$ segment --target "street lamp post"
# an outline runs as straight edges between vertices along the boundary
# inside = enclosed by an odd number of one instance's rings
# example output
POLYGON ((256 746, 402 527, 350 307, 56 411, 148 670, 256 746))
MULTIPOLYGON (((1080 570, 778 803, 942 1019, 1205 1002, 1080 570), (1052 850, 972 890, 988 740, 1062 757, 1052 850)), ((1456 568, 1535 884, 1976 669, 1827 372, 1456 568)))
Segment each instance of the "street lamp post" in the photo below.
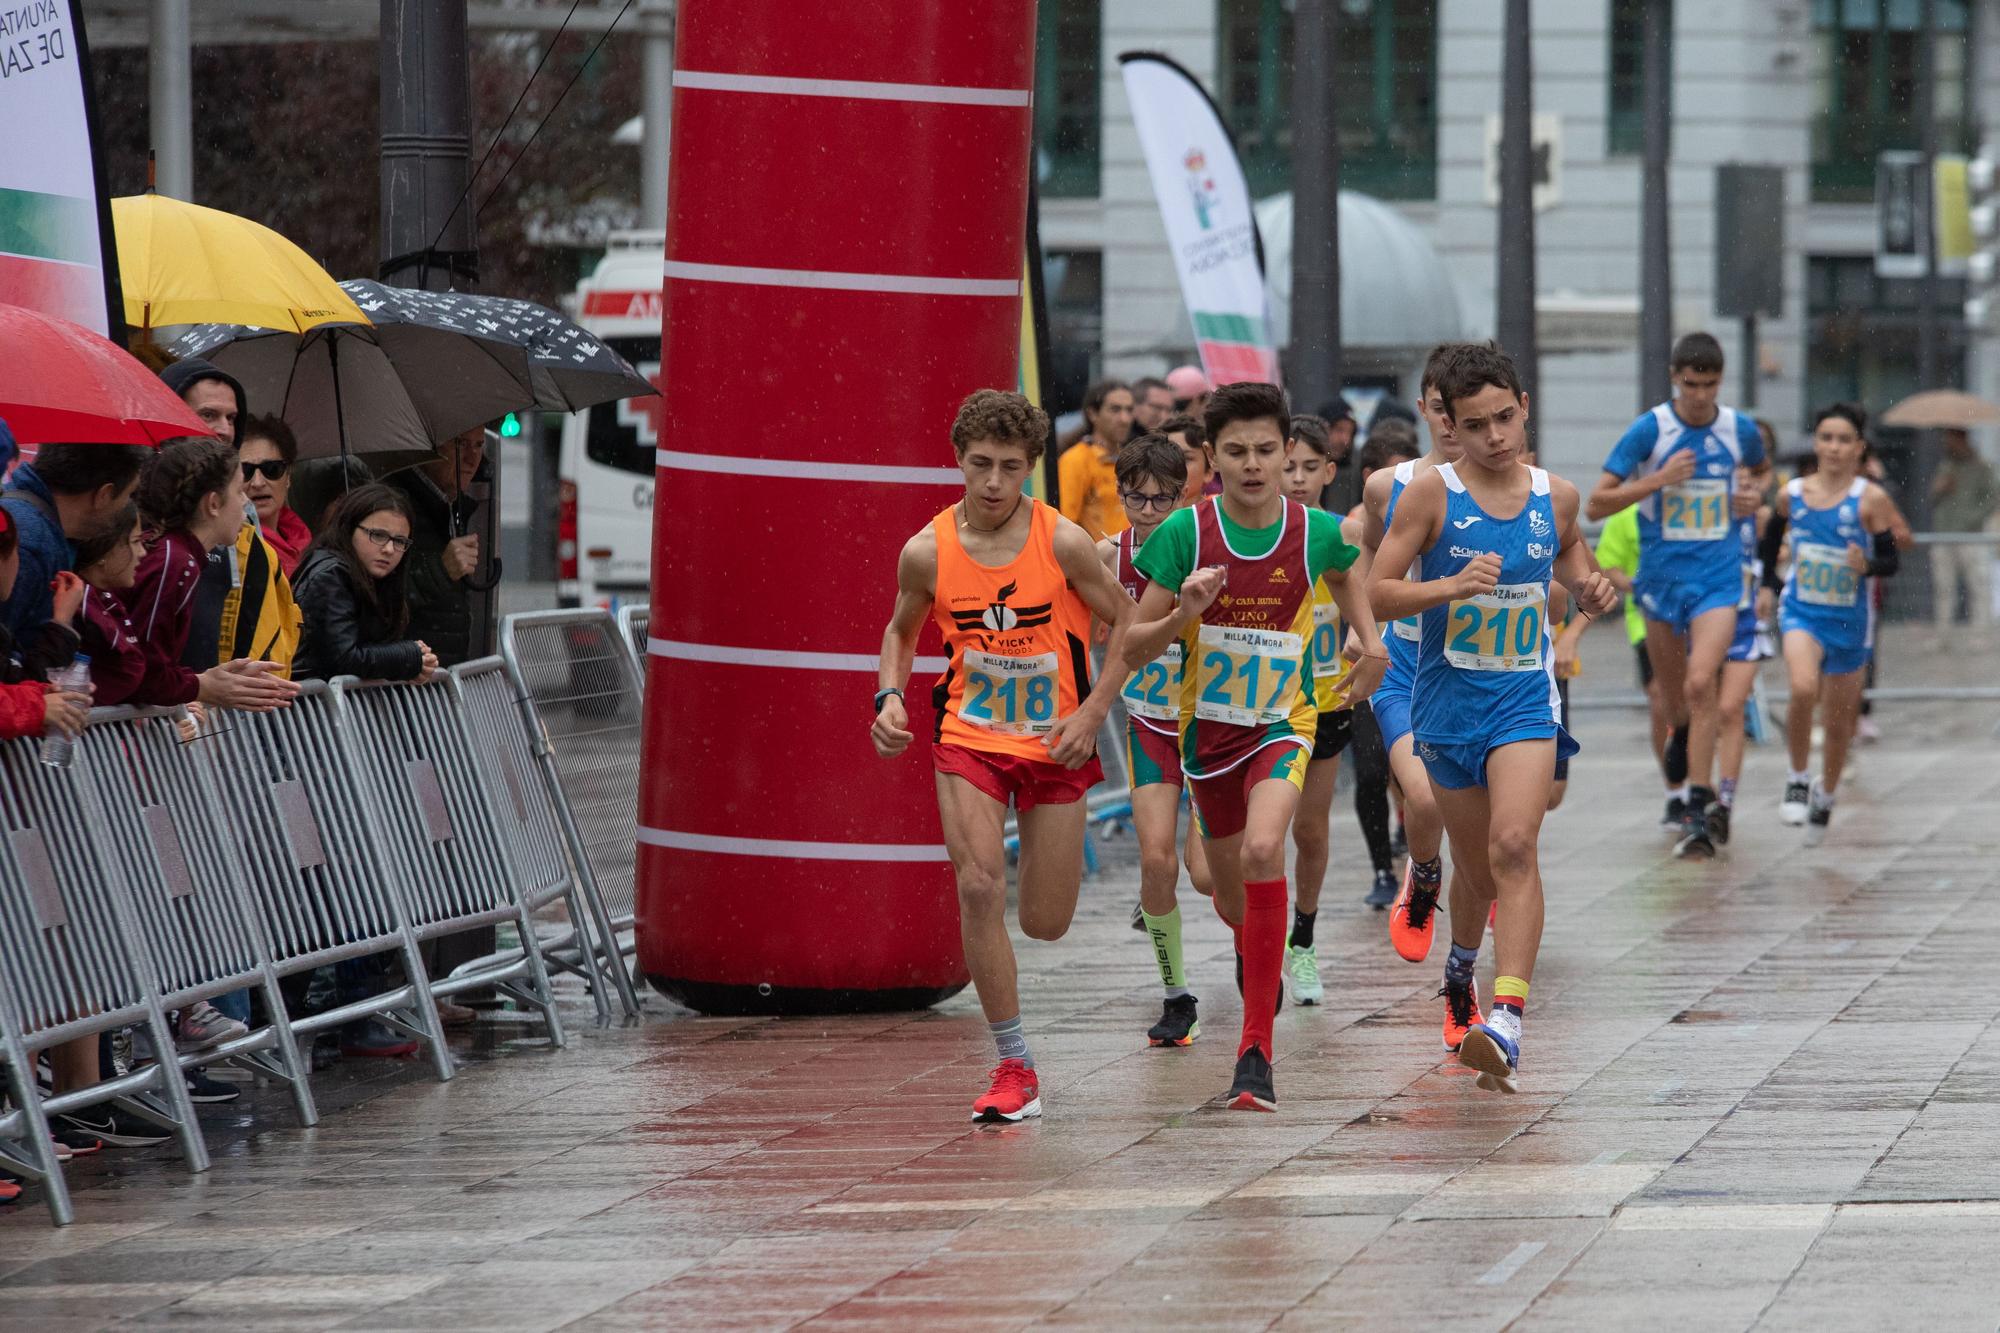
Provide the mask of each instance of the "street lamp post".
POLYGON ((1294 65, 1291 95, 1293 132, 1292 175, 1293 235, 1289 378, 1295 403, 1312 410, 1339 394, 1342 382, 1338 212, 1339 168, 1334 79, 1331 64, 1334 36, 1334 0, 1298 0, 1294 20, 1294 65))
POLYGON ((1531 0, 1507 0, 1503 59, 1502 112, 1499 159, 1498 268, 1496 287, 1496 329, 1501 343, 1511 355, 1532 402, 1538 390, 1538 353, 1536 319, 1536 269, 1533 185, 1531 26, 1531 0))

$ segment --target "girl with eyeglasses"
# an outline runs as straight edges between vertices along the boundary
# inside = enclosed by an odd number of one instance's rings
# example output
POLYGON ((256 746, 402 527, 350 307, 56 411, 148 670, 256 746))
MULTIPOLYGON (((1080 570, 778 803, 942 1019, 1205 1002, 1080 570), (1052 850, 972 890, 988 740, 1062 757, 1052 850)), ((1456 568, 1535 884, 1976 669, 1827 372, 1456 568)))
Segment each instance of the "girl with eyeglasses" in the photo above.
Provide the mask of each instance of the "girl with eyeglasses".
POLYGON ((405 556, 411 545, 411 520, 407 501, 398 490, 378 483, 357 488, 344 497, 297 567, 294 590, 307 618, 295 669, 302 680, 350 675, 377 680, 428 680, 438 667, 437 658, 424 641, 405 637, 409 622, 405 556))

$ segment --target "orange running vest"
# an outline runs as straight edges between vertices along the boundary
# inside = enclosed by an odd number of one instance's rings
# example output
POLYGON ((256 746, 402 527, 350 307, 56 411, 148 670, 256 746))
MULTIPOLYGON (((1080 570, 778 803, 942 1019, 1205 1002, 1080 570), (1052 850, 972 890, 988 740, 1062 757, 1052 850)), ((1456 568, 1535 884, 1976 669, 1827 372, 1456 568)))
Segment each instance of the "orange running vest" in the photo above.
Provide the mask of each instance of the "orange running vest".
POLYGON ((1044 740, 1059 719, 1075 711, 1089 691, 1089 610, 1070 585, 1052 547, 1057 515, 1048 506, 1029 497, 1030 531, 1021 552, 1005 566, 982 565, 967 553, 957 534, 956 504, 933 519, 938 562, 932 613, 943 635, 949 662, 932 693, 937 720, 935 742, 1050 763, 1044 740))

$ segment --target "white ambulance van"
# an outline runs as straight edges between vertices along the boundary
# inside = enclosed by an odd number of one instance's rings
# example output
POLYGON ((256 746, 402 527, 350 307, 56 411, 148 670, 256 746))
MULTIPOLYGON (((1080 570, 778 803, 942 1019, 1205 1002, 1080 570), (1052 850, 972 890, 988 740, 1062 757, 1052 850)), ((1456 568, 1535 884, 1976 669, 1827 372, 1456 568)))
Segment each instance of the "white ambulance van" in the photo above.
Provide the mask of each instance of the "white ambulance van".
MULTIPOLYGON (((565 418, 560 446, 559 589, 565 600, 585 607, 645 599, 649 587, 656 448, 664 398, 652 396, 600 405, 565 418)), ((664 385, 660 373, 664 235, 657 231, 613 232, 606 254, 574 294, 573 314, 579 324, 621 355, 657 387, 664 385)))

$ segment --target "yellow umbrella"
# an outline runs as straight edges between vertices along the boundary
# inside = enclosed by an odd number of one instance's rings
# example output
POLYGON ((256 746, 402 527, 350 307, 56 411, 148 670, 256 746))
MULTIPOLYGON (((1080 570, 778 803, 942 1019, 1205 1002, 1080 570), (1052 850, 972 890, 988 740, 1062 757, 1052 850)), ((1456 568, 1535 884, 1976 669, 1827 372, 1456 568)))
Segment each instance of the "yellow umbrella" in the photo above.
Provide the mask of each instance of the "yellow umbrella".
POLYGON ((138 328, 201 323, 223 323, 301 332, 325 323, 371 323, 337 283, 298 246, 272 229, 237 215, 153 194, 111 200, 127 324, 138 328))

